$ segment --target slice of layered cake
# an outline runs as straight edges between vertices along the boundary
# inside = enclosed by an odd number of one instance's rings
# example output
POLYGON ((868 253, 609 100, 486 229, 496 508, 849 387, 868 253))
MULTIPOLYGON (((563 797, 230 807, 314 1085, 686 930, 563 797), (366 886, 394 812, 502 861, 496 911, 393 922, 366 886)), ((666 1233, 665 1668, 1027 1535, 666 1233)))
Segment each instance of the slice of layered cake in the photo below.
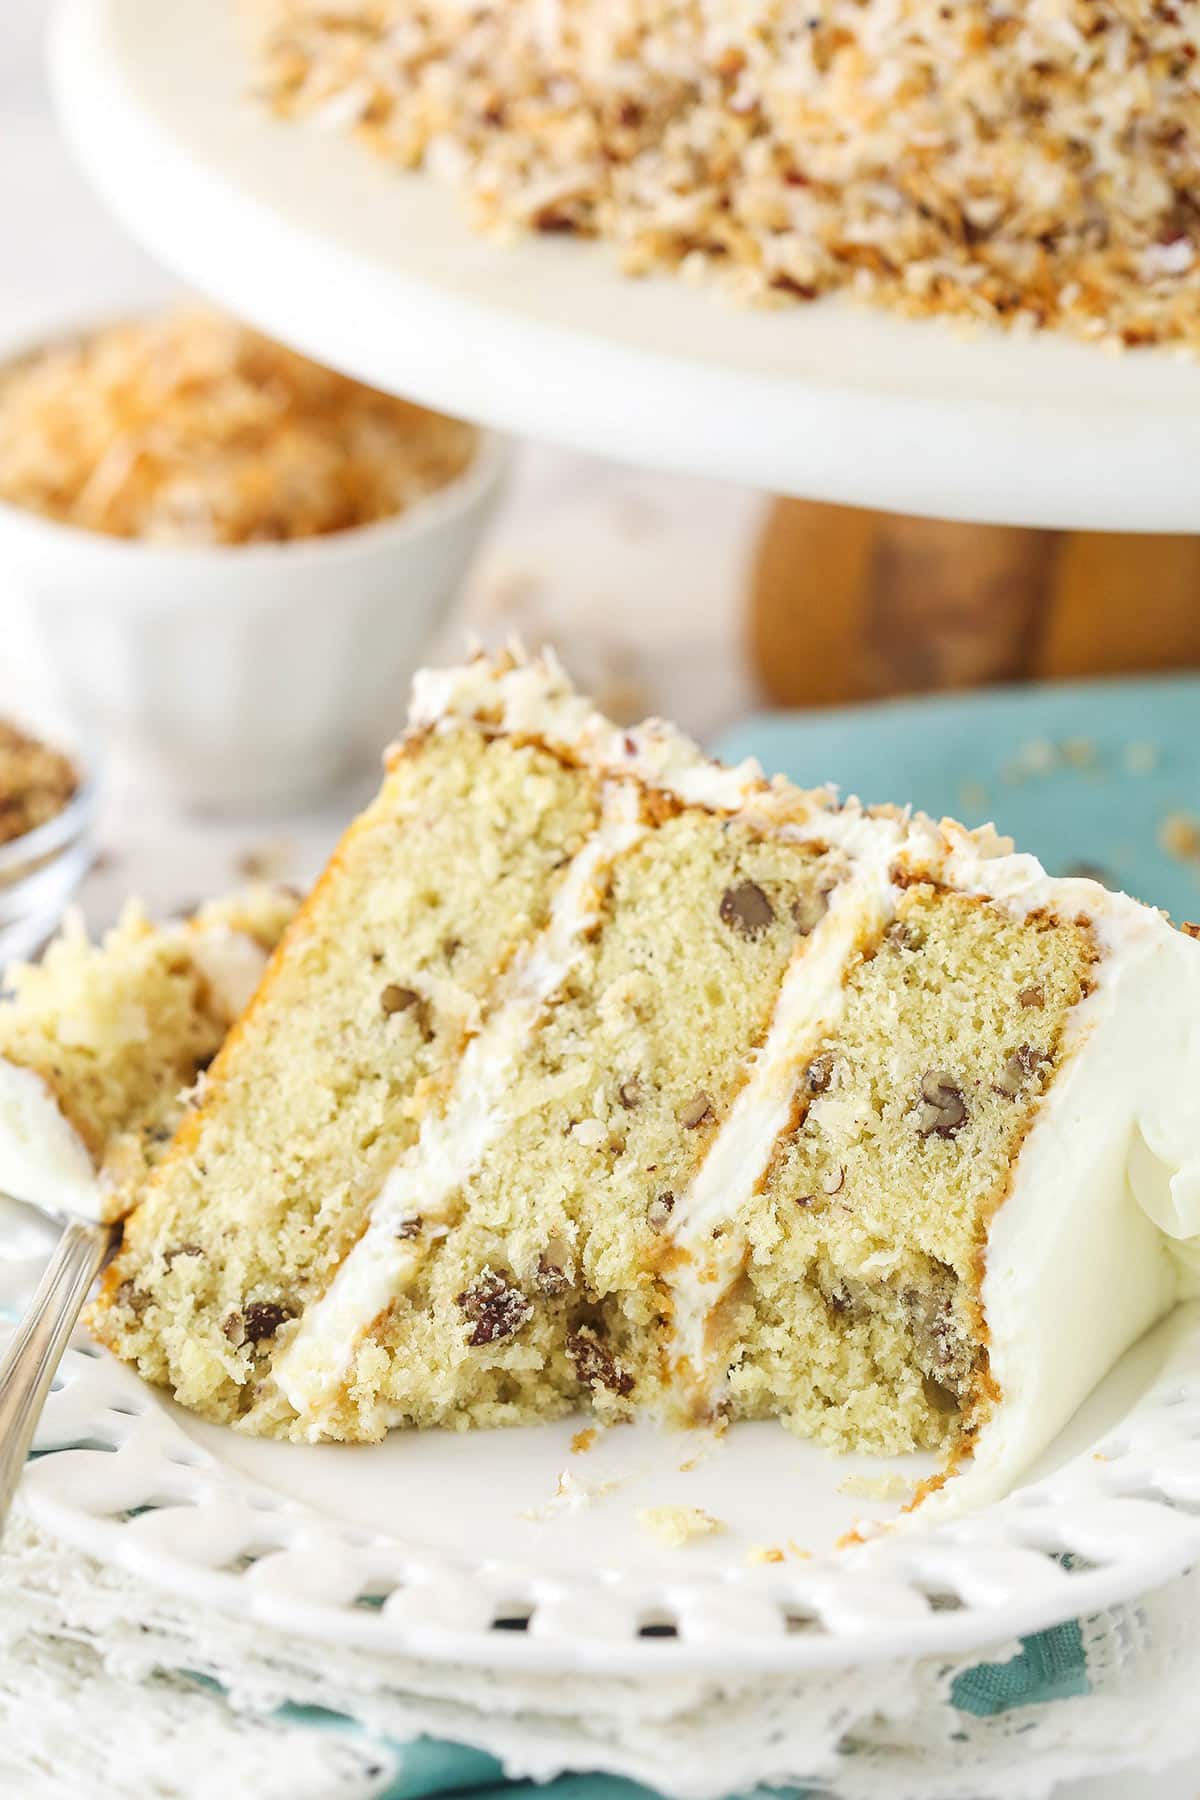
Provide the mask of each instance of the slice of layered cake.
POLYGON ((186 1100, 256 988, 272 952, 298 904, 289 891, 263 885, 203 907, 189 919, 157 926, 133 903, 101 945, 90 945, 80 920, 73 920, 37 964, 12 966, 0 978, 0 1103, 0 1193, 56 1210, 117 1219, 174 1134, 186 1100))
POLYGON ((1124 1349, 1175 1301, 1182 1277, 1171 1243, 1200 1229, 1200 947, 1154 912, 1087 881, 1055 881, 991 834, 765 781, 754 765, 722 769, 658 722, 626 734, 595 714, 551 662, 505 655, 418 679, 409 732, 390 754, 383 791, 344 839, 141 1194, 92 1320, 103 1341, 190 1407, 250 1431, 300 1439, 376 1440, 394 1426, 513 1424, 589 1405, 608 1419, 643 1410, 678 1419, 773 1417, 836 1448, 944 1450, 965 1465, 957 1490, 981 1496, 1007 1485, 1124 1349))

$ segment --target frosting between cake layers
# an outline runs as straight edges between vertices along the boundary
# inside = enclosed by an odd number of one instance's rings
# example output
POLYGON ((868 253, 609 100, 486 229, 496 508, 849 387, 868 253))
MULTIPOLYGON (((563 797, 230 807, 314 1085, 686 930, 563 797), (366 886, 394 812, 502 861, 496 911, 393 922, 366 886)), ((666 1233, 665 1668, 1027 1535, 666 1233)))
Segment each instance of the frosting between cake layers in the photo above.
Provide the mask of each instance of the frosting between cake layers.
POLYGON ((899 822, 872 819, 854 807, 822 823, 838 846, 853 858, 850 875, 830 894, 829 910, 808 939, 799 942, 778 994, 769 1033, 702 1165, 671 1215, 670 1236, 688 1256, 672 1275, 672 1366, 684 1359, 705 1411, 715 1406, 726 1376, 719 1345, 706 1342, 713 1313, 742 1270, 745 1250, 734 1231, 713 1240, 714 1226, 732 1225, 764 1175, 777 1141, 787 1128, 799 1080, 810 1051, 836 1023, 844 1003, 844 974, 857 942, 884 929, 893 907, 889 869, 902 837, 899 822))
POLYGON ((326 1293, 306 1309, 295 1336, 276 1359, 273 1380, 305 1421, 336 1397, 346 1378, 362 1336, 417 1275, 426 1254, 421 1238, 396 1235, 404 1221, 419 1215, 426 1230, 450 1223, 461 1187, 477 1172, 488 1148, 508 1123, 504 1102, 518 1064, 536 1030, 546 1004, 561 990, 599 917, 612 864, 645 836, 636 784, 612 783, 604 791, 602 820, 571 861, 554 898, 543 933, 517 957, 502 983, 493 1010, 464 1052, 444 1113, 426 1115, 415 1143, 399 1159, 386 1178, 372 1208, 367 1229, 337 1271, 326 1293))

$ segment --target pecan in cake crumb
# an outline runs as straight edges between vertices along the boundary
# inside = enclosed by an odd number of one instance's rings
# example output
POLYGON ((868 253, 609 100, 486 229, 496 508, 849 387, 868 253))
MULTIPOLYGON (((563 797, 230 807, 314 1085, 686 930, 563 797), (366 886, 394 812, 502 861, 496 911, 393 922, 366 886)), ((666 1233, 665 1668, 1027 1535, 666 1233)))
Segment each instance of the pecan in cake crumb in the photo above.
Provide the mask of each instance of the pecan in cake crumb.
POLYGON ((820 923, 829 910, 829 902, 827 892, 822 889, 813 893, 800 895, 793 900, 791 907, 791 916, 798 935, 803 937, 809 935, 820 923))
POLYGON ((178 1258, 201 1258, 204 1254, 203 1248, 197 1244, 189 1242, 169 1249, 164 1253, 164 1267, 169 1271, 178 1258))
POLYGON ((129 1309, 139 1318, 151 1302, 151 1296, 137 1287, 132 1280, 126 1279, 118 1285, 114 1297, 116 1303, 129 1309))
POLYGON ((830 1087, 834 1073, 835 1059, 832 1051, 823 1051, 811 1060, 807 1068, 805 1083, 808 1092, 812 1095, 818 1095, 827 1092, 830 1087))
POLYGON ((633 1375, 622 1368, 593 1328, 584 1325, 567 1337, 566 1347, 582 1384, 593 1388, 598 1385, 620 1396, 626 1396, 632 1392, 634 1385, 633 1375))
POLYGON ((640 1105, 643 1097, 643 1087, 639 1077, 633 1077, 622 1082, 618 1090, 619 1103, 627 1110, 632 1110, 640 1105))
POLYGON ((967 1112, 961 1088, 954 1082, 953 1077, 941 1071, 929 1071, 922 1077, 918 1118, 918 1133, 924 1137, 934 1135, 945 1139, 954 1136, 967 1120, 967 1112))
POLYGON ((775 915, 771 904, 762 888, 754 881, 746 881, 725 890, 719 905, 719 917, 726 926, 736 930, 749 941, 754 941, 763 935, 773 922, 775 915))
POLYGON ((78 791, 79 778, 74 766, 66 755, 11 723, 0 719, 0 845, 13 841, 51 820, 63 812, 78 791))
POLYGON ((248 1304, 243 1311, 243 1327, 245 1341, 252 1343, 268 1340, 274 1336, 285 1321, 293 1316, 293 1309, 284 1303, 269 1301, 261 1301, 248 1304))
POLYGON ((926 940, 925 933, 915 925, 903 920, 895 920, 888 927, 884 935, 887 942, 899 950, 916 951, 923 947, 926 940))
POLYGON ((549 1298, 558 1297, 571 1290, 573 1283, 569 1248, 560 1240, 553 1240, 545 1252, 539 1256, 534 1283, 539 1293, 549 1298))
POLYGON ((651 1229, 657 1233, 662 1233, 667 1229, 675 1201, 674 1193, 668 1190, 660 1194, 651 1201, 647 1210, 647 1221, 651 1229))
POLYGON ((1045 1004, 1045 993, 1042 985, 1027 987, 1018 994, 1018 1004, 1024 1009, 1042 1008, 1045 1004))
POLYGON ((474 1285, 457 1296, 456 1302, 474 1328, 467 1339, 469 1347, 481 1347, 513 1336, 531 1317, 534 1309, 524 1292, 493 1270, 485 1267, 474 1285))
POLYGON ((396 1228, 395 1235, 397 1239, 404 1240, 413 1239, 419 1237, 423 1229, 424 1219, 422 1215, 416 1214, 401 1220, 396 1228))
POLYGON ((1010 1053, 998 1080, 994 1085, 994 1090, 1008 1098, 1015 1098, 1030 1077, 1035 1074, 1040 1065, 1050 1059, 1047 1053, 1024 1043, 1010 1053))
POLYGON ((925 1397, 931 1408, 942 1415, 950 1415, 958 1413, 960 1409, 960 1400, 957 1393, 930 1375, 924 1375, 922 1384, 925 1397))
POLYGON ((713 1105, 711 1097, 706 1091, 700 1091, 686 1103, 679 1114, 679 1123, 687 1130, 695 1129, 713 1117, 713 1105))

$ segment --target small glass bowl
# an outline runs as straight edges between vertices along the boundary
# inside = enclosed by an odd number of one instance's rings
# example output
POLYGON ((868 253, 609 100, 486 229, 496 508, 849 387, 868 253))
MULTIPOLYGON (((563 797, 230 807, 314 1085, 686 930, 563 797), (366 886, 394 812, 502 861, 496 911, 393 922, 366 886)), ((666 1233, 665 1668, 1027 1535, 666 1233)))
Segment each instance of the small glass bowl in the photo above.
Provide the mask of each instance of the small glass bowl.
POLYGON ((33 830, 0 845, 0 988, 7 964, 34 956, 56 930, 67 906, 90 867, 94 853, 93 830, 96 806, 96 777, 88 759, 74 743, 65 747, 80 776, 80 785, 65 809, 33 830))

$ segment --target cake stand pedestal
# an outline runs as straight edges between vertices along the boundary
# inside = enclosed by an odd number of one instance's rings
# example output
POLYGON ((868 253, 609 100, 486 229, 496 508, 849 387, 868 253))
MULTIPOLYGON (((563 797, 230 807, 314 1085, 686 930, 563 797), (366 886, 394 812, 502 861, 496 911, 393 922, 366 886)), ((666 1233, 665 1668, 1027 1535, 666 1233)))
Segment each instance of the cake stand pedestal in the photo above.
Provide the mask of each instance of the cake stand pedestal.
POLYGON ((769 699, 778 706, 838 704, 1006 681, 1123 674, 1200 666, 1200 538, 1037 529, 950 523, 795 500, 779 500, 770 512, 757 554, 749 613, 750 645, 756 671, 769 699))

